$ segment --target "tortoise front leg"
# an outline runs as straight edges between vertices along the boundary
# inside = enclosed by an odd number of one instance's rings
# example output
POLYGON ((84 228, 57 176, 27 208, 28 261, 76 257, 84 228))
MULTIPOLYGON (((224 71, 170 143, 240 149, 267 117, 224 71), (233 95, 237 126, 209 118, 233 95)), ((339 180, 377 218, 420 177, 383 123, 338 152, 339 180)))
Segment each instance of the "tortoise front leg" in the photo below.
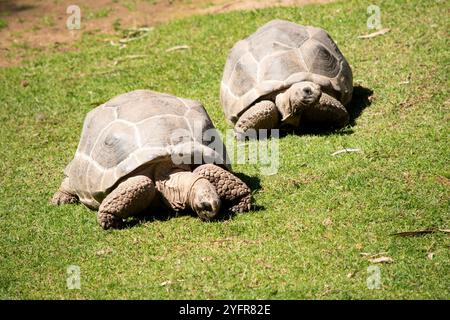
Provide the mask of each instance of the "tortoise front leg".
POLYGON ((68 177, 65 177, 60 186, 58 190, 53 196, 50 202, 54 205, 70 204, 74 204, 79 202, 78 196, 76 195, 74 191, 71 190, 68 177))
POLYGON ((198 167, 193 171, 209 180, 211 184, 215 187, 216 191, 224 205, 225 208, 232 212, 240 212, 249 211, 251 208, 252 197, 250 188, 240 179, 228 171, 218 166, 211 164, 206 164, 198 167))
POLYGON ((275 104, 271 101, 267 100, 262 100, 264 101, 259 102, 252 106, 241 115, 239 119, 235 125, 235 131, 237 140, 245 140, 246 132, 250 129, 258 130, 261 129, 271 129, 279 127, 280 117, 279 112, 275 104))
POLYGON ((124 218, 137 214, 149 206, 155 195, 155 186, 152 180, 146 176, 141 175, 137 176, 131 177, 118 185, 102 202, 98 210, 97 219, 98 223, 105 229, 121 227, 124 218))
POLYGON ((316 123, 320 123, 333 126, 334 127, 339 128, 343 127, 349 123, 349 114, 345 107, 338 100, 331 96, 323 92, 317 104, 304 110, 302 116, 306 122, 316 123))

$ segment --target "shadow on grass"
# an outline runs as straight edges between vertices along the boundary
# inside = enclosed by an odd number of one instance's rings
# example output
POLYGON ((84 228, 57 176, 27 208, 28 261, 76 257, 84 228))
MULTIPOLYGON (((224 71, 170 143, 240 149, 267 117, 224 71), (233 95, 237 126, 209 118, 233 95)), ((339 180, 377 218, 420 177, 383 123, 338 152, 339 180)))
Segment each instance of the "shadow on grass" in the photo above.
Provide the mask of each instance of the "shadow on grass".
POLYGON ((335 135, 349 135, 354 133, 352 127, 355 126, 355 121, 362 113, 364 109, 371 105, 371 101, 370 97, 372 96, 373 92, 371 89, 360 86, 355 86, 353 90, 353 94, 351 102, 346 106, 346 108, 349 114, 350 118, 349 124, 343 128, 335 128, 331 127, 327 124, 315 123, 302 123, 299 129, 284 130, 280 133, 280 137, 282 137, 290 134, 303 135, 317 135, 321 136, 334 134, 335 135))
POLYGON ((233 172, 233 174, 243 181, 252 191, 253 193, 261 189, 261 181, 259 177, 255 176, 253 176, 253 177, 241 172, 233 172))
POLYGON ((17 1, 2 0, 1 2, 0 0, 0 12, 8 13, 8 14, 12 15, 12 14, 27 10, 32 9, 36 7, 35 5, 21 4, 16 4, 17 1))
MULTIPOLYGON (((176 213, 160 205, 159 205, 154 209, 148 209, 141 213, 126 220, 122 228, 123 229, 131 228, 139 224, 150 223, 157 221, 168 221, 173 218, 186 216, 190 216, 194 218, 199 218, 194 211, 188 210, 176 213)), ((252 177, 242 173, 233 172, 236 176, 249 186, 253 193, 260 189, 261 189, 260 177, 252 177)), ((218 217, 211 222, 213 223, 226 221, 232 219, 239 214, 247 214, 245 213, 234 213, 225 209, 231 205, 223 203, 225 210, 222 210, 218 217)), ((261 211, 266 208, 258 205, 253 202, 251 212, 261 211)))
POLYGON ((362 114, 363 110, 371 105, 371 96, 373 95, 373 91, 371 89, 360 86, 355 86, 354 88, 352 100, 347 107, 350 117, 350 126, 355 126, 355 120, 362 114))

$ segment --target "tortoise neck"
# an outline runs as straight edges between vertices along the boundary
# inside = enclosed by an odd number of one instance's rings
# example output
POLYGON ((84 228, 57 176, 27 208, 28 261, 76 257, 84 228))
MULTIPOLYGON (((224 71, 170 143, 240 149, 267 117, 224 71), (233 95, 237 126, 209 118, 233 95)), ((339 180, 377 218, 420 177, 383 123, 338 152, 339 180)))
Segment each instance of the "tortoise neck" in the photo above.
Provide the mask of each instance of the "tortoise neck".
POLYGON ((202 178, 198 175, 179 167, 175 167, 165 172, 155 175, 155 182, 156 188, 160 194, 163 202, 167 207, 177 212, 187 209, 191 209, 192 196, 191 191, 192 187, 197 180, 202 178))

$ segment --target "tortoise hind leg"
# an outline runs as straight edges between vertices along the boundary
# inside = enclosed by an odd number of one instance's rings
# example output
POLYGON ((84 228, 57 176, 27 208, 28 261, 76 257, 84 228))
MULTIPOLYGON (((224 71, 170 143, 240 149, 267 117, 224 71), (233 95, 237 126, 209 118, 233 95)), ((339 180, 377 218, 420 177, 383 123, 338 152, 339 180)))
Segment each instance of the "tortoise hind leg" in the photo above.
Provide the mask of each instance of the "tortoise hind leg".
POLYGON ((97 220, 103 229, 116 228, 120 228, 122 225, 123 219, 139 213, 149 206, 155 195, 155 186, 153 182, 149 177, 141 175, 131 177, 118 185, 102 202, 99 208, 97 216, 97 220))
POLYGON ((54 205, 70 204, 74 204, 79 202, 79 199, 77 195, 71 190, 68 177, 65 177, 58 190, 53 196, 50 202, 54 205))
POLYGON ((225 208, 232 212, 240 212, 249 211, 251 208, 252 197, 250 188, 241 180, 230 172, 218 166, 211 164, 207 164, 197 167, 193 173, 197 173, 209 180, 211 184, 215 187, 220 198, 223 202, 225 208))
MULTIPOLYGON (((271 101, 267 100, 264 100, 259 102, 252 106, 241 115, 235 126, 236 139, 241 140, 245 140, 246 136, 252 139, 252 135, 250 129, 258 130, 261 129, 273 129, 278 126, 280 121, 280 117, 279 112, 275 104, 271 101)), ((258 132, 253 132, 253 135, 258 132)))

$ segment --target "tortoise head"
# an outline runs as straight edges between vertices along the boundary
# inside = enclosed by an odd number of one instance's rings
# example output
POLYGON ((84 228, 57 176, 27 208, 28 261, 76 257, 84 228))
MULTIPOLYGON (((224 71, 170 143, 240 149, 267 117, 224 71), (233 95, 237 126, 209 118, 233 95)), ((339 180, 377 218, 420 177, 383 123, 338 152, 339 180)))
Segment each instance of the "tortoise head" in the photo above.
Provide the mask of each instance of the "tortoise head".
POLYGON ((310 81, 303 81, 294 84, 286 91, 277 95, 276 100, 276 104, 282 116, 281 121, 285 124, 290 124, 296 126, 298 125, 302 111, 309 107, 317 104, 321 96, 322 92, 320 86, 310 81))
POLYGON ((203 220, 210 220, 214 218, 218 215, 221 205, 221 201, 214 186, 205 178, 201 178, 196 181, 191 187, 189 200, 190 206, 195 213, 203 220))

